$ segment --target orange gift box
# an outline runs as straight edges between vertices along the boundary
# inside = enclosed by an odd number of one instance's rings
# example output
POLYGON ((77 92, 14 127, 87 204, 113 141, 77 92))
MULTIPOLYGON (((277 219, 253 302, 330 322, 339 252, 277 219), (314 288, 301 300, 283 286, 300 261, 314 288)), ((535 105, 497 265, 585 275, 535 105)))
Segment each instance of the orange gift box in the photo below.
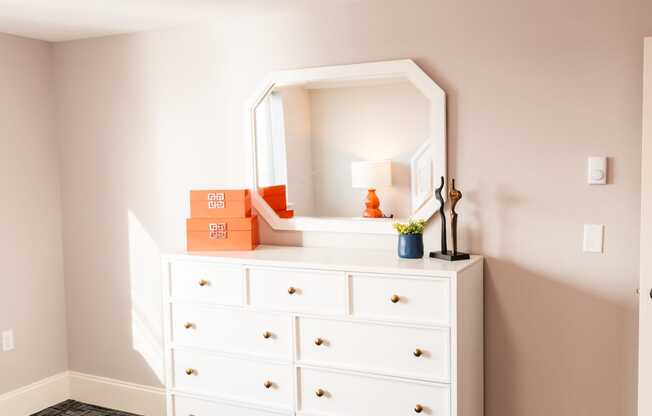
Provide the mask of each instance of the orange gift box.
POLYGON ((252 217, 244 218, 191 218, 187 219, 187 251, 193 251, 241 250, 254 250, 258 244, 258 228, 257 215, 252 217))
POLYGON ((280 211, 276 211, 277 215, 281 218, 286 219, 295 217, 294 216, 294 210, 278 210, 280 211))
POLYGON ((273 210, 278 211, 284 211, 287 209, 286 190, 286 185, 276 185, 274 186, 264 187, 259 189, 258 191, 261 196, 273 210))
POLYGON ((190 192, 190 205, 192 218, 236 218, 251 217, 251 199, 249 190, 196 190, 190 192))

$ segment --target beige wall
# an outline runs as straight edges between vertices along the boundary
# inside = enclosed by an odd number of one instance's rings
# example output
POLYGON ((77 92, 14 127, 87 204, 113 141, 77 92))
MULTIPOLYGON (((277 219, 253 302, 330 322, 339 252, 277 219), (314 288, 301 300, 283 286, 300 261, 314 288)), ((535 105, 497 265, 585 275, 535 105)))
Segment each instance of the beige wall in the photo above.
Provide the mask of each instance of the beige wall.
POLYGON ((297 215, 306 216, 314 216, 315 201, 314 192, 312 146, 311 126, 312 112, 309 91, 299 86, 279 87, 278 92, 282 96, 284 118, 287 170, 287 197, 291 207, 297 215))
POLYGON ((0 394, 34 382, 67 369, 65 312, 61 233, 61 210, 58 153, 55 137, 50 46, 46 43, 0 34, 0 192, 2 196, 0 204, 0 265, 0 331, 14 328, 16 347, 14 351, 3 353, 0 349, 0 394))
POLYGON ((351 188, 351 161, 392 159, 392 186, 377 190, 381 200, 381 208, 385 215, 393 214, 397 218, 408 218, 411 214, 410 171, 410 159, 428 139, 430 103, 426 97, 408 81, 395 81, 382 84, 328 87, 324 88, 284 87, 277 90, 282 95, 284 112, 288 179, 288 201, 292 203, 296 214, 302 216, 337 217, 359 217, 363 210, 367 190, 351 188))
MULTIPOLYGON (((448 93, 450 171, 465 194, 460 206, 462 247, 486 255, 486 407, 488 416, 632 416, 635 408, 636 346, 635 294, 638 264, 642 62, 643 35, 652 33, 652 4, 647 0, 564 1, 504 0, 489 2, 379 0, 267 15, 234 16, 214 26, 57 44, 54 48, 63 167, 64 229, 71 369, 146 384, 159 384, 160 318, 155 297, 159 290, 155 259, 157 250, 181 250, 184 245, 184 218, 188 215, 187 190, 207 186, 242 186, 245 175, 243 160, 242 105, 265 74, 273 70, 413 57, 448 93), (590 187, 585 184, 586 157, 597 153, 613 157, 610 186, 590 187), (606 224, 606 255, 581 254, 582 223, 606 224)), ((394 237, 277 233, 264 229, 264 241, 358 247, 394 247, 394 237)), ((438 222, 431 223, 425 236, 428 250, 437 248, 438 222)))
POLYGON ((386 215, 392 214, 397 218, 408 218, 411 214, 410 171, 410 159, 429 137, 429 124, 430 104, 427 98, 409 82, 397 82, 392 84, 338 88, 310 89, 310 99, 312 110, 312 157, 314 169, 315 209, 317 217, 360 217, 364 208, 367 189, 355 189, 351 187, 351 161, 392 159, 392 187, 378 189, 382 212, 386 215))

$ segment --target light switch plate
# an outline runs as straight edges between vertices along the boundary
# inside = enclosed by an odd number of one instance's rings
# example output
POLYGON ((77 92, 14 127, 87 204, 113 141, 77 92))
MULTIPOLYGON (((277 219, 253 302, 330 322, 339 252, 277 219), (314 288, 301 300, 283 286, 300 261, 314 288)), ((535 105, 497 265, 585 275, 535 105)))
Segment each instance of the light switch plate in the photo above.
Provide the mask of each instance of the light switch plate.
POLYGON ((595 185, 605 185, 607 182, 607 157, 599 157, 595 156, 593 157, 589 157, 588 162, 588 167, 587 178, 588 184, 595 185))
POLYGON ((3 352, 7 352, 13 350, 15 347, 13 330, 2 331, 2 348, 3 352))
POLYGON ((598 224, 585 224, 584 228, 583 251, 589 253, 603 253, 604 241, 604 225, 598 224))

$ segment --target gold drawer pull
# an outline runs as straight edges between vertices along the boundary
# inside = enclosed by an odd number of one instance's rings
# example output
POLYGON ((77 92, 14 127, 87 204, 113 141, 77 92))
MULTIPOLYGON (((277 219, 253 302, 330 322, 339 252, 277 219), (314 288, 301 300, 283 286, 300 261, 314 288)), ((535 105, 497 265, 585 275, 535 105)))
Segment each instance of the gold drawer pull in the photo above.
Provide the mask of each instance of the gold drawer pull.
POLYGON ((417 357, 421 357, 423 355, 423 351, 421 349, 417 348, 413 353, 414 356, 417 357))
POLYGON ((188 376, 195 375, 196 375, 196 370, 191 368, 189 368, 185 370, 185 372, 188 376))
POLYGON ((266 389, 270 389, 273 385, 272 381, 268 381, 270 380, 264 382, 264 386, 266 389))
POLYGON ((418 404, 417 404, 414 409, 415 412, 417 413, 421 413, 424 409, 422 405, 418 404))
POLYGON ((199 286, 204 287, 208 285, 209 283, 210 282, 204 279, 200 279, 202 280, 198 280, 200 281, 198 282, 199 286))
POLYGON ((293 287, 289 287, 288 290, 288 294, 292 295, 296 293, 296 289, 293 287))
POLYGON ((395 294, 393 295, 392 295, 390 300, 391 300, 392 303, 398 303, 400 300, 400 296, 399 296, 395 294))
POLYGON ((184 324, 184 328, 186 329, 190 329, 194 328, 194 324, 189 322, 187 322, 184 324))
POLYGON ((268 331, 266 331, 263 333, 263 337, 266 339, 270 339, 272 337, 272 333, 268 331))
POLYGON ((315 393, 317 397, 323 397, 325 395, 325 391, 322 389, 320 388, 316 390, 315 393))
POLYGON ((320 346, 324 344, 324 340, 321 338, 316 338, 314 342, 316 346, 320 346))

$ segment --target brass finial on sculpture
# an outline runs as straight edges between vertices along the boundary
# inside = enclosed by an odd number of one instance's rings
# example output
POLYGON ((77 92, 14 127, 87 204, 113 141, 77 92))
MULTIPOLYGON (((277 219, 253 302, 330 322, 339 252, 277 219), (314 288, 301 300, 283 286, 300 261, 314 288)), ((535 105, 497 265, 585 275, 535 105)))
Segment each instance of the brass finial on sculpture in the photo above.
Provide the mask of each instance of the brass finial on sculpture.
POLYGON ((450 210, 451 214, 451 231, 453 246, 453 255, 457 255, 457 223, 458 215, 455 210, 457 203, 462 199, 462 192, 455 188, 455 179, 452 179, 449 193, 449 197, 451 202, 451 206, 450 210))

